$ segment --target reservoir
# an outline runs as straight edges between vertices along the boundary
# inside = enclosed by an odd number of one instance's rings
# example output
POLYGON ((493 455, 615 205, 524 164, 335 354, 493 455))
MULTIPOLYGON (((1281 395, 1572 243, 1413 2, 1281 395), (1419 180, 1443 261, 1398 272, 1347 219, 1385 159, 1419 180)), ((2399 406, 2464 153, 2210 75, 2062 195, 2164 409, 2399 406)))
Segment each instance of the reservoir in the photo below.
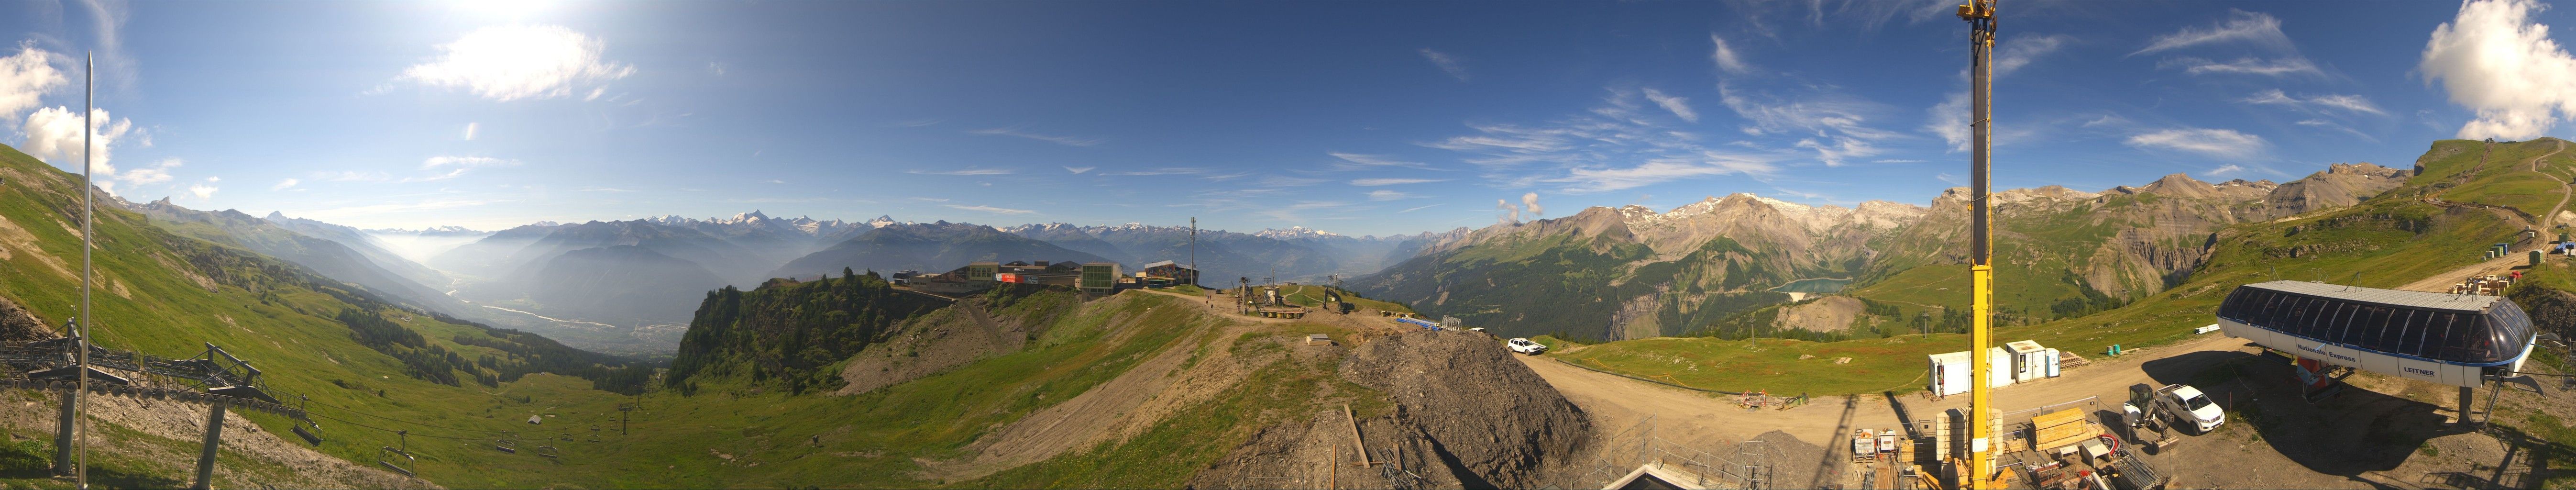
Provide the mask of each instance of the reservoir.
POLYGON ((1810 278, 1795 281, 1773 289, 1771 291, 1801 293, 1833 293, 1838 292, 1854 280, 1850 278, 1810 278))

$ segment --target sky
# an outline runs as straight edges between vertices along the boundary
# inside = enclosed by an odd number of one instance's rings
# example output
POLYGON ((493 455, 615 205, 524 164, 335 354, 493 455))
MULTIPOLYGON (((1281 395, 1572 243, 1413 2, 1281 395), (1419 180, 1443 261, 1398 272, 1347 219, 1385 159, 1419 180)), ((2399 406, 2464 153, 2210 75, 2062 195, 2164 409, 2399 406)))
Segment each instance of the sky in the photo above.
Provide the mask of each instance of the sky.
MULTIPOLYGON (((0 2, 0 141, 76 173, 81 166, 82 54, 95 56, 98 181, 122 198, 309 218, 365 228, 455 226, 494 230, 534 222, 764 214, 815 219, 1186 225, 1242 231, 1301 226, 1352 235, 1412 233, 1567 215, 1587 206, 1671 207, 1743 191, 1805 204, 1847 206, 1874 199, 1923 204, 1967 176, 1967 28, 1948 1, 1823 2, 295 2, 0 2)), ((2055 185, 2095 191, 2179 172, 2210 181, 2298 178, 2339 161, 2406 167, 2436 139, 2569 137, 2576 122, 2575 10, 2531 2, 2006 2, 2000 5, 1994 167, 1998 189, 2055 185)))

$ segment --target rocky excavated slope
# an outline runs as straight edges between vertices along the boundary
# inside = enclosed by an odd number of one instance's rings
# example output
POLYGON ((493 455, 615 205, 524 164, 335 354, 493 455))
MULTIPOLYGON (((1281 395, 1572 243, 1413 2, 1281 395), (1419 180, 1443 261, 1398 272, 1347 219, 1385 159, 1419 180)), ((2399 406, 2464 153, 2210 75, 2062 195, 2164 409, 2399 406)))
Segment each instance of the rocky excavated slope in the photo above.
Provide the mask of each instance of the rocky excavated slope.
MULTIPOLYGON (((1390 414, 1365 415, 1355 422, 1372 461, 1388 462, 1411 474, 1390 482, 1380 470, 1343 469, 1338 478, 1341 487, 1376 488, 1398 485, 1438 488, 1535 488, 1561 483, 1566 466, 1593 436, 1590 418, 1489 336, 1461 331, 1419 331, 1374 339, 1355 347, 1339 368, 1340 378, 1383 392, 1394 404, 1390 414)), ((1311 417, 1269 426, 1189 481, 1192 488, 1280 487, 1279 474, 1304 476, 1337 460, 1355 462, 1352 421, 1335 409, 1316 413, 1311 417)))

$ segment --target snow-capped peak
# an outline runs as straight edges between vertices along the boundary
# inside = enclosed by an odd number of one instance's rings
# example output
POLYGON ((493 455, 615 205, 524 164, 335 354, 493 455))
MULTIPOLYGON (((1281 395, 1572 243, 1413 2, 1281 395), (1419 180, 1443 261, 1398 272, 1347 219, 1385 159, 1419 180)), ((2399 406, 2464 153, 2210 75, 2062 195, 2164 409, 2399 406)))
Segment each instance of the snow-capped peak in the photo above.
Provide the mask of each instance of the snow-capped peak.
POLYGON ((1299 226, 1293 226, 1283 229, 1266 229, 1253 233, 1254 236, 1276 239, 1340 237, 1344 235, 1325 231, 1309 229, 1299 226))

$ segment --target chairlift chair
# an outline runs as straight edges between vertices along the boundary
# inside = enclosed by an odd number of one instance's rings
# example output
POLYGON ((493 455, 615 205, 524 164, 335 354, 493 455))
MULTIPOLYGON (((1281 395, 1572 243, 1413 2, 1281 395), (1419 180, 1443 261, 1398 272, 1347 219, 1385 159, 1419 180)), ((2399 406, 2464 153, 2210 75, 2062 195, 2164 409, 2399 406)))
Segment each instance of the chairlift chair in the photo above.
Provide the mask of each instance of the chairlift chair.
POLYGON ((497 450, 507 453, 511 453, 515 454, 517 451, 515 447, 518 442, 514 434, 505 432, 505 438, 496 440, 494 447, 497 450))
POLYGON ((601 428, 597 425, 590 425, 590 432, 586 440, 588 442, 601 442, 600 434, 601 428))
POLYGON ((398 430, 394 432, 398 435, 400 447, 386 446, 379 447, 378 463, 390 470, 409 476, 416 476, 413 470, 416 466, 416 458, 407 451, 407 430, 398 430))

